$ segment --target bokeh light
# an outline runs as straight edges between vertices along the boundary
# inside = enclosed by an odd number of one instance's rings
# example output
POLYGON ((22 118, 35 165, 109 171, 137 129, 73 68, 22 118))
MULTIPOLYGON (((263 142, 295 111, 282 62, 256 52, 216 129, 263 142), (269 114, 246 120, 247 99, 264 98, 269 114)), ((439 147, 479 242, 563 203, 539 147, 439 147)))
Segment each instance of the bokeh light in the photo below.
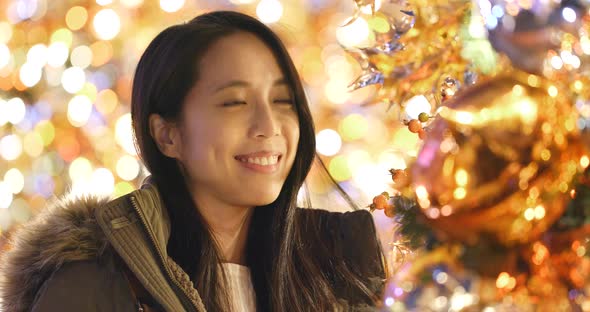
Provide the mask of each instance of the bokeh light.
POLYGON ((170 13, 176 12, 180 10, 185 4, 185 0, 160 0, 160 6, 163 11, 170 13))
POLYGON ((110 9, 102 9, 94 16, 93 23, 94 30, 98 38, 102 40, 110 40, 114 38, 119 34, 121 26, 121 21, 119 16, 114 10, 110 9))
POLYGON ((256 13, 259 19, 263 22, 269 24, 278 22, 281 18, 283 14, 283 7, 281 3, 277 0, 261 0, 258 4, 256 9, 256 13))
POLYGON ((338 153, 342 145, 342 141, 339 134, 335 131, 331 129, 324 129, 319 132, 316 136, 316 148, 319 153, 326 156, 332 156, 338 153))

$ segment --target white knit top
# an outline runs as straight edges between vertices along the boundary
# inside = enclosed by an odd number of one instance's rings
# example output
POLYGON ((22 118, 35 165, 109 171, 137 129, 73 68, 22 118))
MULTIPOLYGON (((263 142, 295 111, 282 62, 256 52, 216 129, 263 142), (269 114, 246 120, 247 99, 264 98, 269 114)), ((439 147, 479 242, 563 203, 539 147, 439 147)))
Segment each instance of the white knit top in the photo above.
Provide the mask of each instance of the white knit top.
POLYGON ((256 311, 256 299, 249 268, 245 266, 233 263, 222 263, 224 269, 227 275, 229 282, 230 303, 233 307, 233 312, 251 312, 256 311))

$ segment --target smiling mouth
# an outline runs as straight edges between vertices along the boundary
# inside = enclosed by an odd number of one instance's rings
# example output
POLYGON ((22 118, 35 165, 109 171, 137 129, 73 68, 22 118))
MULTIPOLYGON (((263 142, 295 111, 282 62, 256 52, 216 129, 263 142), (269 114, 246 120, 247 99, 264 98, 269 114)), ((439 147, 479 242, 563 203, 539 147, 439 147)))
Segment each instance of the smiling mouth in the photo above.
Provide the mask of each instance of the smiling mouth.
POLYGON ((277 165, 280 160, 281 160, 282 156, 281 154, 271 154, 267 155, 249 155, 235 156, 234 158, 239 161, 246 164, 249 164, 261 166, 272 166, 277 165))

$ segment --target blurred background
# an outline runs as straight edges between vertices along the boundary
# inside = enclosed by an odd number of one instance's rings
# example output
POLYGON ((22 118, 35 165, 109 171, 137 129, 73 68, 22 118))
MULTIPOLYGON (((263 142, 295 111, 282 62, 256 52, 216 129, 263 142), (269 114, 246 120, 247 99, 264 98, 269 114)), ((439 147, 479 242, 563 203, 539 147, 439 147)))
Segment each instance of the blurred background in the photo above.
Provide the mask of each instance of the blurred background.
MULTIPOLYGON (((416 155, 419 139, 398 121, 398 116, 380 105, 361 105, 370 101, 375 91, 371 86, 352 92, 346 87, 362 72, 358 62, 344 51, 343 47, 356 45, 370 35, 367 27, 357 23, 340 28, 356 9, 354 1, 334 0, 153 0, 2 0, 0 4, 0 230, 4 233, 25 222, 58 196, 67 193, 119 196, 134 190, 149 173, 138 160, 132 141, 130 110, 130 96, 134 69, 145 47, 165 27, 186 21, 203 12, 223 9, 240 11, 255 16, 278 32, 287 46, 303 80, 316 124, 318 151, 332 176, 346 189, 359 205, 366 205, 374 195, 383 191, 391 181, 390 168, 405 168, 408 159, 416 155)), ((317 165, 310 176, 308 187, 313 206, 335 210, 350 210, 340 196, 331 196, 334 190, 325 174, 320 174, 317 165)))

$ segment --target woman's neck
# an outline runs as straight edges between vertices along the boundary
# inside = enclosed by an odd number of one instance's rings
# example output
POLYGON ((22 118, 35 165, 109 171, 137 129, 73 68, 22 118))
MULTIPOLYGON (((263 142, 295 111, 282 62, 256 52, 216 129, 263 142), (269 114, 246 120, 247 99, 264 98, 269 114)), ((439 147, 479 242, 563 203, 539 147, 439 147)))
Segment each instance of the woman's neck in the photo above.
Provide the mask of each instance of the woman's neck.
POLYGON ((221 204, 217 205, 204 205, 198 204, 199 210, 209 226, 214 237, 220 249, 222 260, 224 262, 234 263, 244 265, 246 264, 245 254, 251 216, 254 209, 253 207, 248 208, 242 207, 230 206, 221 204))

